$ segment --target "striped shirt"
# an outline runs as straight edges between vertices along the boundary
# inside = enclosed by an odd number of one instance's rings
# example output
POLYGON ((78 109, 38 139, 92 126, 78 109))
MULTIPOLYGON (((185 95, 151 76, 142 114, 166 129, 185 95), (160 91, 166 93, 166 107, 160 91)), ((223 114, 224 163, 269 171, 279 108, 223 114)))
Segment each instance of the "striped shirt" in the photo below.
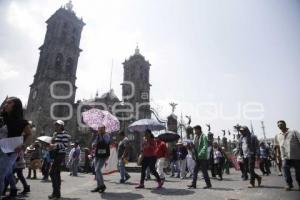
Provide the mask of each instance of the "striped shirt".
POLYGON ((58 149, 58 153, 66 153, 67 148, 68 148, 71 136, 65 131, 64 131, 60 133, 55 132, 53 135, 52 140, 53 144, 57 145, 56 146, 57 151, 58 149))

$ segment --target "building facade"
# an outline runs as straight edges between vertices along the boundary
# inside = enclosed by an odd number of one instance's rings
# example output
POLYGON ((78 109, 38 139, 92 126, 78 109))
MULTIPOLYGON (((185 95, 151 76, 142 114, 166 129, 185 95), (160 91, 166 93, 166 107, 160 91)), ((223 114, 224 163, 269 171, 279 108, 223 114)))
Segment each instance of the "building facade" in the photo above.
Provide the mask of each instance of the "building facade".
MULTIPOLYGON (((135 50, 134 54, 123 62, 124 73, 122 87, 122 96, 121 100, 115 94, 113 89, 99 96, 98 91, 95 97, 96 98, 75 102, 76 88, 76 74, 78 61, 81 49, 79 48, 82 30, 85 25, 82 19, 78 18, 72 8, 70 3, 59 9, 46 21, 47 25, 47 29, 43 45, 39 48, 40 54, 37 68, 33 82, 30 86, 30 91, 26 113, 27 119, 31 120, 36 127, 35 136, 48 135, 52 135, 53 131, 53 124, 55 120, 60 119, 65 122, 66 128, 74 140, 77 140, 87 145, 90 130, 86 128, 82 128, 79 123, 81 119, 78 114, 90 108, 95 107, 101 109, 107 109, 113 114, 120 118, 121 129, 126 131, 129 124, 139 119, 146 118, 151 118, 150 101, 150 87, 149 78, 150 64, 140 52, 138 46, 135 50)), ((132 157, 135 158, 140 150, 140 145, 143 135, 139 133, 128 133, 132 143, 132 157)))
POLYGON ((53 118, 58 117, 65 119, 67 128, 71 129, 74 124, 72 122, 75 97, 77 88, 75 84, 78 59, 81 51, 82 51, 79 47, 82 29, 85 24, 82 19, 78 18, 73 10, 71 4, 67 4, 66 6, 59 9, 46 21, 47 25, 47 29, 43 45, 39 48, 40 52, 40 55, 37 68, 33 82, 30 86, 30 91, 26 113, 28 119, 32 120, 36 127, 36 135, 48 135, 53 132, 53 118))

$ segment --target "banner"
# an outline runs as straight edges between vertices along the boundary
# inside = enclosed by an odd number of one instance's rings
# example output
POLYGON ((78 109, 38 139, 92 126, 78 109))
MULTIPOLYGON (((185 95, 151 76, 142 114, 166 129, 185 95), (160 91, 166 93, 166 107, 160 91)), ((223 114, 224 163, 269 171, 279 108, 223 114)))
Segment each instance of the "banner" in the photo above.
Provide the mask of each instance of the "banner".
POLYGON ((112 144, 110 147, 110 156, 106 161, 103 168, 102 167, 102 171, 103 175, 106 175, 111 174, 115 172, 116 172, 120 171, 118 169, 118 161, 117 150, 116 145, 112 144))

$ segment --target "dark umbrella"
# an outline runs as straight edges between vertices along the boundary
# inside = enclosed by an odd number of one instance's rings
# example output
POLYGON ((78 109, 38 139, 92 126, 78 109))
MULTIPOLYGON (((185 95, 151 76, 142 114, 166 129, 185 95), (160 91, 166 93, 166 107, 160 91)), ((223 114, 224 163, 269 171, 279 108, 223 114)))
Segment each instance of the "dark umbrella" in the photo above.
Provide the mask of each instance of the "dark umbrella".
POLYGON ((176 141, 181 137, 176 133, 171 131, 167 131, 167 132, 161 134, 157 136, 157 138, 164 141, 165 142, 172 142, 176 141))

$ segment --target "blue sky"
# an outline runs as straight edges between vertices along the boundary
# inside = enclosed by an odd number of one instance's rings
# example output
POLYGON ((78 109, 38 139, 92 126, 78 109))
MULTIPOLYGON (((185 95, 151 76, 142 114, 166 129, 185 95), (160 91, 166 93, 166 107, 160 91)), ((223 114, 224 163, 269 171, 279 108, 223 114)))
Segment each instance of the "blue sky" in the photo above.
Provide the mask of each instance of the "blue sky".
MULTIPOLYGON (((137 42, 141 52, 152 65, 150 71, 152 105, 158 110, 163 119, 172 111, 168 103, 172 101, 179 103, 175 114, 192 115, 192 124, 212 123, 212 131, 219 135, 222 129, 230 129, 237 123, 249 125, 249 118, 243 114, 247 109, 247 105, 255 103, 261 105, 263 111, 261 117, 253 121, 255 132, 261 137, 260 120, 265 121, 267 136, 271 137, 278 132, 276 120, 285 119, 289 127, 300 130, 300 94, 299 90, 300 58, 300 0, 136 0, 73 0, 74 10, 86 23, 82 35, 80 47, 84 50, 79 59, 77 74, 77 99, 88 98, 95 95, 97 88, 100 94, 108 91, 112 58, 114 61, 112 86, 120 98, 123 68, 121 63, 133 53, 137 42), (209 119, 212 112, 216 117, 209 119)), ((32 82, 39 56, 38 47, 42 44, 46 28, 45 22, 59 7, 68 1, 59 0, 0 0, 0 100, 8 94, 21 97, 26 103, 29 92, 29 86, 32 82)))

